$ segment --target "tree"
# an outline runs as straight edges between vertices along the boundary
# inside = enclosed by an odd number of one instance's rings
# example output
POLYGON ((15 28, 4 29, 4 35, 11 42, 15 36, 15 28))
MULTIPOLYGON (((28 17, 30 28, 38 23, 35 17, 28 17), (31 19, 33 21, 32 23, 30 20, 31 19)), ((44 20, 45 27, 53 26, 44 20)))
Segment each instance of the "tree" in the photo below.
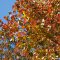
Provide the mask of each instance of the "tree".
POLYGON ((7 60, 11 59, 10 60, 18 59, 16 60, 51 60, 57 58, 59 58, 60 56, 60 11, 59 13, 60 9, 59 10, 60 6, 60 3, 59 5, 60 1, 58 0, 46 0, 48 1, 44 0, 42 3, 42 0, 38 1, 39 0, 34 1, 36 0, 16 0, 16 1, 12 8, 13 8, 13 12, 9 12, 9 15, 4 17, 7 22, 6 24, 1 21, 0 22, 0 28, 1 26, 0 34, 1 38, 0 36, 1 41, 0 39, 1 43, 0 42, 1 46, 1 49, 4 49, 2 50, 1 51, 1 55, 4 56, 6 57, 3 59, 7 60))

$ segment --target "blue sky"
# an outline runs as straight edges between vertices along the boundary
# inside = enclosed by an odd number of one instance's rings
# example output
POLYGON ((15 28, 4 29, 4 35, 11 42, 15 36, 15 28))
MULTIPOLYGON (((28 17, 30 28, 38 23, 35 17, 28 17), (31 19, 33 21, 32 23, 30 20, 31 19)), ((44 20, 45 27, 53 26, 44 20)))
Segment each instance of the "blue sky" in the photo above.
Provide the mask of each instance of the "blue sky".
POLYGON ((11 11, 12 11, 12 7, 14 4, 16 0, 0 0, 0 19, 2 19, 4 23, 5 22, 6 22, 3 17, 9 14, 7 13, 11 11))

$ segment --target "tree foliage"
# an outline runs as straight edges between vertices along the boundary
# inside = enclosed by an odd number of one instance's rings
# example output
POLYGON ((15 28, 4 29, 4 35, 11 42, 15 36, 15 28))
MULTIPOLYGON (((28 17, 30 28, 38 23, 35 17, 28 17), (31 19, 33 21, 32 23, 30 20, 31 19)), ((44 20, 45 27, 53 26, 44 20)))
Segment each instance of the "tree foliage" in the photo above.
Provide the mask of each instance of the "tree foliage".
MULTIPOLYGON (((41 1, 37 0, 16 0, 15 4, 12 7, 13 11, 11 13, 10 11, 8 16, 4 16, 4 19, 7 20, 7 23, 3 23, 0 19, 0 43, 1 51, 0 49, 1 56, 2 56, 6 56, 4 57, 3 57, 6 60, 16 60, 14 59, 21 60, 51 60, 57 58, 59 58, 60 56, 60 0, 43 0, 45 1, 39 0, 41 1)), ((1 57, 1 59, 3 58, 2 57, 1 57)))

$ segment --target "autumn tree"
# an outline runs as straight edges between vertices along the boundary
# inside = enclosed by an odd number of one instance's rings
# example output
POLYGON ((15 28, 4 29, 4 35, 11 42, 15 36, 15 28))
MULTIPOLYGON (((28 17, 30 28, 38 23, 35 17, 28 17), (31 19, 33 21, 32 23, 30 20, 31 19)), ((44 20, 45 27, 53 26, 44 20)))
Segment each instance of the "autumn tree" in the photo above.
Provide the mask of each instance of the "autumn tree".
POLYGON ((17 59, 15 60, 51 60, 57 58, 59 58, 60 56, 60 1, 58 0, 43 0, 45 1, 39 0, 16 0, 15 4, 12 6, 13 12, 9 12, 9 15, 8 16, 4 16, 4 19, 8 21, 7 22, 6 24, 1 21, 0 22, 0 28, 1 26, 0 35, 1 37, 0 38, 1 44, 0 42, 1 46, 0 46, 1 48, 1 54, 4 54, 2 55, 6 57, 3 59, 8 60, 10 59, 11 60, 17 59))

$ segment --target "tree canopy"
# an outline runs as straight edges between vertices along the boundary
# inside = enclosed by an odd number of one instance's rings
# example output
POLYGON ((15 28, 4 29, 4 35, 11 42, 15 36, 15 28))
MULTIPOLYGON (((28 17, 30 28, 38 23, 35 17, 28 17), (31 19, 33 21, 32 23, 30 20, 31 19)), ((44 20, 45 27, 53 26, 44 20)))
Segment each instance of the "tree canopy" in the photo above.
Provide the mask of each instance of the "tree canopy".
POLYGON ((53 60, 57 58, 60 58, 60 0, 16 0, 15 4, 12 7, 13 11, 11 13, 10 11, 8 16, 4 16, 4 18, 7 22, 8 23, 3 23, 1 19, 0 21, 0 46, 1 50, 0 48, 1 59, 8 60, 50 60, 54 59, 53 60))

